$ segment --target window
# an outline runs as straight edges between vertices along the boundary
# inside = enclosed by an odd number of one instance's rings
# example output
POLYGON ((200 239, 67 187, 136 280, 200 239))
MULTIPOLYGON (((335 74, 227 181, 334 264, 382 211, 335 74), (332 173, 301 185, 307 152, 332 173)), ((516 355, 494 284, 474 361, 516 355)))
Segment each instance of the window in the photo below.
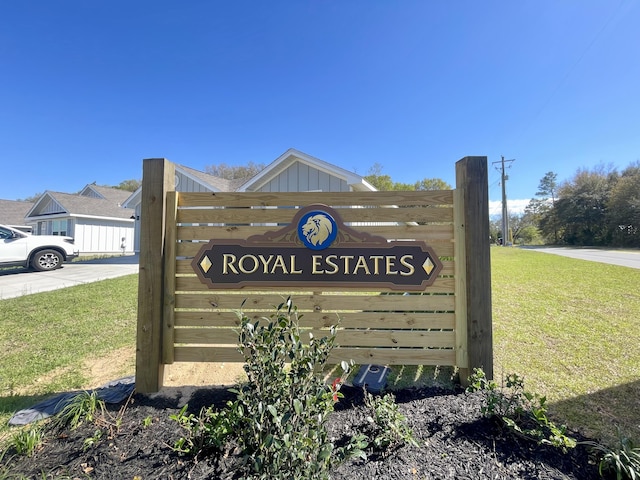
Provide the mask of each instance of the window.
POLYGON ((2 228, 0 228, 0 239, 7 239, 12 237, 12 233, 10 230, 2 228))
POLYGON ((66 219, 64 220, 54 220, 50 223, 52 223, 52 235, 63 236, 67 236, 67 221, 66 219))
POLYGON ((55 220, 39 221, 36 230, 38 235, 45 235, 68 236, 73 236, 73 220, 69 219, 65 219, 61 220, 55 220))

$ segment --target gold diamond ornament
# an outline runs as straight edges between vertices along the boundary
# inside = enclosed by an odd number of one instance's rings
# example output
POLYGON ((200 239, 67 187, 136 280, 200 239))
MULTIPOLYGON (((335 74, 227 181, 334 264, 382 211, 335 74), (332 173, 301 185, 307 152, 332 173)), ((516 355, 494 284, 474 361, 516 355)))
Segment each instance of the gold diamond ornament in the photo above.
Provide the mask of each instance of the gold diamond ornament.
POLYGON ((427 275, 430 275, 433 270, 435 267, 429 256, 427 258, 423 264, 422 266, 427 275))
POLYGON ((212 265, 212 263, 208 257, 209 256, 203 256, 205 257, 201 260, 200 265, 205 274, 206 274, 211 267, 212 265))

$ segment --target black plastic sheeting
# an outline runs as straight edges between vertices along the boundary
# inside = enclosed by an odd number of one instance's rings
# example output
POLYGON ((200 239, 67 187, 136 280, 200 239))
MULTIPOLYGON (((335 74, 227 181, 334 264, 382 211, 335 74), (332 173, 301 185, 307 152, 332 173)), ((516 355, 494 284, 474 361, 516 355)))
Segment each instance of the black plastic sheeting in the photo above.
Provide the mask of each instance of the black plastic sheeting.
POLYGON ((85 390, 62 393, 38 403, 30 408, 21 410, 15 413, 7 423, 13 426, 26 425, 45 418, 52 416, 58 413, 78 395, 85 392, 91 393, 96 392, 97 396, 106 403, 116 404, 124 401, 132 394, 135 388, 135 376, 131 376, 115 380, 93 390, 85 390))

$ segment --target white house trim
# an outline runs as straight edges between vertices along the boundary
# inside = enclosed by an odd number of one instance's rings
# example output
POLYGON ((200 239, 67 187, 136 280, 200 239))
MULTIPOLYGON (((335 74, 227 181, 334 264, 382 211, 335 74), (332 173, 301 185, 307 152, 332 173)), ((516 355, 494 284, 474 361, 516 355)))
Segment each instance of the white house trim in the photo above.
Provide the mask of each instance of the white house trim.
POLYGON ((319 170, 331 176, 339 178, 345 181, 353 189, 359 191, 375 191, 376 189, 367 182, 359 175, 304 153, 296 149, 290 148, 259 173, 240 186, 237 190, 239 192, 246 192, 258 190, 297 161, 319 170))

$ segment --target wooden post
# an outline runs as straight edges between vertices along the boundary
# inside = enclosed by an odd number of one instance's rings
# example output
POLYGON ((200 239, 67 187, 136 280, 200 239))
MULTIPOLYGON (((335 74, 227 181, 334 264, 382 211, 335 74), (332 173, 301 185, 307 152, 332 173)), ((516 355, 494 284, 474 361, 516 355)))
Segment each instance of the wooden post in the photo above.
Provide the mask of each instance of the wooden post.
POLYGON ((163 378, 162 347, 165 229, 166 198, 167 192, 175 189, 175 165, 165 159, 144 159, 143 164, 143 176, 141 196, 140 232, 137 338, 136 359, 136 390, 141 393, 150 393, 158 391, 162 386, 163 378))
POLYGON ((175 294, 177 231, 177 224, 176 220, 178 203, 178 193, 174 191, 170 191, 167 195, 167 203, 165 215, 166 222, 165 229, 164 267, 163 314, 163 330, 162 337, 163 341, 162 356, 162 364, 174 364, 174 336, 175 330, 174 326, 175 316, 175 294))
MULTIPOLYGON (((462 207, 462 214, 460 219, 463 223, 461 227, 464 231, 464 244, 466 295, 468 369, 482 368, 489 379, 493 378, 493 353, 490 250, 488 203, 488 182, 487 157, 465 157, 456 163, 456 189, 461 191, 462 207)), ((461 381, 466 381, 469 372, 460 371, 461 381)))
POLYGON ((456 365, 459 370, 459 378, 464 386, 469 374, 468 342, 467 321, 467 293, 466 270, 465 230, 464 209, 464 192, 461 188, 454 191, 454 240, 455 276, 455 315, 456 365))

